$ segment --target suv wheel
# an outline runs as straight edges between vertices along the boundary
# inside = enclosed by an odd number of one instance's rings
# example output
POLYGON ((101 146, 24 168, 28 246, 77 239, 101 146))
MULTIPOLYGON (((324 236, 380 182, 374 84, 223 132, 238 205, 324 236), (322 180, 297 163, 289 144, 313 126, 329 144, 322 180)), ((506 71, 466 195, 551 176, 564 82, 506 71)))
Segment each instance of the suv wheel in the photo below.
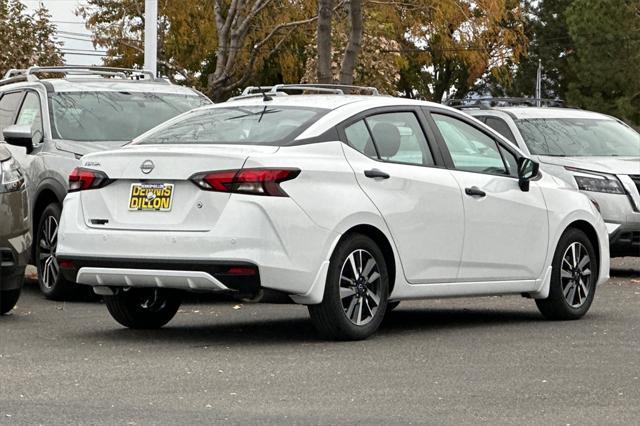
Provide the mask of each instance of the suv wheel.
POLYGON ((321 335, 328 338, 342 340, 358 340, 367 338, 377 330, 383 320, 387 307, 389 280, 386 264, 381 251, 374 241, 363 235, 356 234, 349 236, 338 245, 331 258, 322 304, 308 306, 312 321, 321 335))
POLYGON ((58 204, 52 203, 45 208, 40 218, 36 231, 36 253, 35 251, 39 286, 46 298, 57 300, 62 299, 68 296, 73 288, 73 284, 65 280, 60 272, 56 256, 58 239, 57 239, 59 223, 61 214, 61 209, 58 204))
POLYGON ((112 296, 105 296, 104 300, 109 312, 116 321, 126 327, 134 329, 154 329, 162 327, 170 321, 176 314, 181 304, 181 294, 179 291, 167 289, 154 289, 133 288, 129 289, 124 289, 112 296))
POLYGON ((547 299, 536 300, 537 307, 545 318, 555 320, 570 320, 580 318, 586 314, 592 303, 596 288, 596 282, 598 274, 598 262, 592 244, 584 232, 573 228, 567 230, 560 239, 553 259, 551 285, 549 296, 547 299))
POLYGON ((10 290, 0 291, 0 315, 4 315, 10 311, 14 308, 19 298, 22 289, 16 289, 14 290, 10 290))

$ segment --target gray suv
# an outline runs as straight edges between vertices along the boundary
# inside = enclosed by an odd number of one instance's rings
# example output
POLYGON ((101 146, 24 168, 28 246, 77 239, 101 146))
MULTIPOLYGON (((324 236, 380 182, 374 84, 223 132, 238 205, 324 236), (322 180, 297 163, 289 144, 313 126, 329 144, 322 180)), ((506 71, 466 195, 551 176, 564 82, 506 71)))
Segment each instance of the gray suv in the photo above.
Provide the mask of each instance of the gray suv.
POLYGON ((25 170, 31 209, 34 241, 31 257, 37 267, 40 287, 47 298, 62 299, 73 289, 73 284, 64 280, 60 273, 56 257, 58 223, 67 189, 69 172, 80 164, 80 159, 88 153, 118 148, 144 132, 169 119, 189 110, 211 103, 204 95, 192 89, 172 84, 156 78, 149 72, 116 68, 67 66, 63 67, 34 67, 21 71, 11 70, 0 84, 0 142, 4 141, 25 170))
POLYGON ((462 106, 463 110, 497 131, 527 154, 540 163, 542 169, 562 180, 569 186, 586 194, 599 209, 606 223, 609 233, 611 257, 640 256, 640 134, 623 122, 610 116, 578 109, 551 107, 538 107, 510 105, 508 98, 503 106, 490 106, 481 101, 473 105, 462 106))
POLYGON ((31 237, 28 213, 28 200, 24 174, 19 165, 6 147, 0 145, 0 294, 0 315, 9 312, 15 305, 19 297, 24 280, 24 274, 29 255, 31 244, 31 237))

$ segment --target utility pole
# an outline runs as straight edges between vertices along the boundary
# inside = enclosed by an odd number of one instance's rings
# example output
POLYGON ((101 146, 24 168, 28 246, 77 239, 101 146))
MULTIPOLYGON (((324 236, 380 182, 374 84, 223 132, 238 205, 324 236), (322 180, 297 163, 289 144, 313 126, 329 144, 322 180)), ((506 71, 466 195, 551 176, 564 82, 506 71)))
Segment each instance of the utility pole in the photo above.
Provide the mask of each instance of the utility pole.
POLYGON ((145 0, 145 16, 144 59, 144 69, 153 72, 154 76, 157 76, 157 19, 158 7, 157 0, 145 0))
POLYGON ((536 85, 535 94, 537 108, 541 106, 542 90, 542 69, 541 60, 539 59, 538 67, 537 71, 536 80, 536 85))

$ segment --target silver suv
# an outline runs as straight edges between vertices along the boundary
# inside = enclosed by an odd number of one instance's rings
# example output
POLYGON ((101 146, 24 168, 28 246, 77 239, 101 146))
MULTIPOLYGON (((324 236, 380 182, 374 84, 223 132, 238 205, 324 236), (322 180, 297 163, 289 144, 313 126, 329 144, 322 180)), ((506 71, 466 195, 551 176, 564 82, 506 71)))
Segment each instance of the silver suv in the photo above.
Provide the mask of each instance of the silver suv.
POLYGON ((78 165, 83 155, 93 152, 118 148, 134 138, 170 118, 197 107, 211 103, 205 96, 194 90, 154 78, 151 73, 117 68, 68 66, 64 67, 33 67, 23 71, 11 70, 4 80, 0 80, 0 141, 4 141, 25 170, 32 214, 32 228, 35 241, 31 256, 37 268, 40 287, 46 297, 56 299, 64 298, 73 288, 73 284, 68 282, 61 276, 56 258, 57 230, 63 200, 67 191, 68 174, 78 165))
POLYGON ((527 154, 540 163, 541 169, 561 179, 568 185, 585 193, 600 210, 609 231, 611 257, 640 256, 640 134, 619 120, 607 115, 576 109, 552 107, 510 106, 488 106, 479 101, 476 105, 463 107, 464 111, 497 131, 527 154))

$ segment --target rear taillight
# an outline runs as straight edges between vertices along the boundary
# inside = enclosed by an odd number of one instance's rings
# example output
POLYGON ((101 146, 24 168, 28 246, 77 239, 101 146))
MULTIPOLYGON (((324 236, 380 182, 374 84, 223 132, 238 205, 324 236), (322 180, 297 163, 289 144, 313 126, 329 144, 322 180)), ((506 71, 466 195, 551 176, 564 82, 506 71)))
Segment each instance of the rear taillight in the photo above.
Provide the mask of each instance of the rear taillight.
POLYGON ((69 192, 73 192, 91 189, 95 189, 104 187, 113 181, 103 172, 95 170, 78 167, 71 172, 69 176, 69 192))
POLYGON ((284 190, 280 187, 280 183, 293 179, 300 174, 300 170, 293 168, 286 168, 266 169, 248 169, 217 171, 199 173, 191 177, 190 180, 202 189, 212 191, 258 195, 273 196, 288 196, 284 190))

